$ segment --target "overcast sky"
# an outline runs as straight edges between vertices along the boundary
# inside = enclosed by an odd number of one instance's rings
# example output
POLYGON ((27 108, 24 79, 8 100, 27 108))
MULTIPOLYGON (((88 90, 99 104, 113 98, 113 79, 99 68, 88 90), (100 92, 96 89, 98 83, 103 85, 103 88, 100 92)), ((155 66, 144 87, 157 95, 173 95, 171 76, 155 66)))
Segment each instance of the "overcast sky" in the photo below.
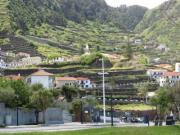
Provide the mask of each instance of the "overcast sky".
POLYGON ((115 7, 119 6, 120 5, 125 4, 129 6, 130 5, 139 5, 144 6, 149 8, 153 8, 156 7, 165 1, 168 1, 166 0, 104 0, 106 1, 108 5, 115 7))

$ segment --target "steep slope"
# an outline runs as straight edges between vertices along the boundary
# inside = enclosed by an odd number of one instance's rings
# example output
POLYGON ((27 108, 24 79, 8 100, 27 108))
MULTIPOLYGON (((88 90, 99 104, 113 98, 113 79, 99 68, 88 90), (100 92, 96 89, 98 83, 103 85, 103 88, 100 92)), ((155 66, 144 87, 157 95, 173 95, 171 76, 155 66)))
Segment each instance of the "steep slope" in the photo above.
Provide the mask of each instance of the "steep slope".
POLYGON ((21 32, 26 32, 30 28, 35 26, 40 25, 43 23, 47 23, 51 25, 55 25, 66 26, 68 20, 73 21, 77 23, 83 23, 87 21, 87 20, 92 21, 97 21, 101 23, 111 23, 116 25, 117 26, 122 26, 128 28, 134 29, 134 28, 139 22, 143 17, 144 14, 147 9, 143 7, 139 6, 132 6, 128 7, 124 6, 117 8, 112 8, 108 6, 104 0, 27 0, 29 1, 23 0, 0 0, 2 4, 3 3, 5 2, 9 4, 3 5, 9 9, 8 15, 10 16, 10 21, 11 27, 15 30, 19 29, 23 31, 21 32))
POLYGON ((5 33, 11 34, 11 38, 8 37, 0 38, 0 45, 4 45, 1 47, 4 51, 8 51, 8 47, 10 51, 14 50, 14 52, 23 51, 23 44, 18 48, 18 44, 14 44, 16 47, 7 46, 13 43, 12 39, 20 38, 23 40, 24 46, 33 46, 33 51, 36 52, 36 48, 39 53, 46 57, 50 58, 59 56, 63 55, 67 55, 82 54, 83 48, 88 44, 91 51, 114 52, 114 51, 118 52, 123 51, 124 46, 126 46, 126 38, 127 34, 123 31, 129 29, 133 29, 139 22, 143 18, 144 14, 147 9, 143 7, 139 6, 132 6, 128 7, 124 6, 117 8, 113 8, 108 6, 104 0, 0 0, 0 6, 2 10, 0 10, 1 17, 0 22, 0 32, 5 33))
POLYGON ((9 3, 8 0, 0 0, 0 31, 6 31, 11 29, 10 24, 10 17, 8 13, 9 11, 7 7, 9 3))
POLYGON ((171 0, 164 3, 156 9, 150 10, 145 14, 144 19, 140 22, 136 28, 136 31, 141 32, 146 38, 147 39, 155 39, 161 43, 165 43, 166 44, 170 47, 180 46, 180 35, 179 37, 180 29, 180 13, 179 15, 180 9, 180 1, 178 0, 171 0))

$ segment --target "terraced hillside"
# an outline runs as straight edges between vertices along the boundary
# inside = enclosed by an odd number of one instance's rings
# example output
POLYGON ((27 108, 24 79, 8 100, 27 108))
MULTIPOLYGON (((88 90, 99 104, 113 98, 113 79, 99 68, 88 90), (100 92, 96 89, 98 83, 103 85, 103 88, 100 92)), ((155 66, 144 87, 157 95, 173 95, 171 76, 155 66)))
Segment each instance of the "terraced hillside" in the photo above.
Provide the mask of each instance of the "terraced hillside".
POLYGON ((3 51, 7 52, 5 51, 7 51, 15 53, 22 52, 24 52, 30 54, 32 56, 43 56, 37 52, 39 51, 37 51, 35 46, 29 43, 25 40, 20 37, 17 37, 12 34, 9 34, 5 32, 0 32, 0 41, 4 41, 4 43, 0 45, 0 47, 2 50, 3 51))
MULTIPOLYGON (((57 26, 52 26, 45 24, 41 26, 30 29, 30 33, 29 36, 25 36, 25 38, 29 41, 34 43, 38 48, 38 44, 45 44, 52 47, 56 47, 72 53, 70 54, 83 54, 82 50, 87 46, 85 45, 89 45, 91 53, 92 52, 98 51, 105 52, 118 52, 123 51, 122 47, 127 45, 127 34, 124 33, 114 26, 105 25, 101 25, 98 23, 91 22, 89 21, 85 24, 79 24, 72 22, 69 21, 67 27, 57 26)), ((47 54, 42 54, 45 55, 47 54)))
POLYGON ((0 0, 0 31, 3 31, 10 30, 11 26, 10 28, 10 16, 8 15, 8 11, 7 7, 9 2, 7 1, 9 0, 0 0))
MULTIPOLYGON (((148 50, 147 54, 152 57, 157 55, 157 57, 163 58, 165 62, 165 60, 171 60, 169 59, 170 57, 172 61, 179 61, 180 57, 179 53, 180 49, 180 14, 179 16, 180 8, 180 1, 178 0, 170 0, 165 2, 157 8, 147 11, 142 21, 137 25, 136 30, 137 31, 141 33, 145 37, 146 41, 150 40, 151 41, 156 41, 155 45, 157 42, 161 44, 165 44, 170 50, 169 52, 165 53, 159 52, 154 49, 158 46, 156 46, 148 50)), ((150 47, 152 47, 151 45, 150 43, 150 47)))

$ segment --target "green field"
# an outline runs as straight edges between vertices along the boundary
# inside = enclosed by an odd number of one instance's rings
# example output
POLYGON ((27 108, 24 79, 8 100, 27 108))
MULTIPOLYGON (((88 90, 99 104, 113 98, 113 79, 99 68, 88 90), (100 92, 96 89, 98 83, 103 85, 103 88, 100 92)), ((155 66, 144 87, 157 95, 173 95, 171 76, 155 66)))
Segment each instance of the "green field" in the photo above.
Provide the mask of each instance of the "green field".
MULTIPOLYGON (((180 126, 174 126, 172 127, 157 127, 135 128, 134 127, 128 128, 130 127, 124 128, 115 128, 97 129, 85 130, 79 131, 63 132, 45 133, 18 133, 13 135, 180 135, 180 126)), ((0 135, 4 135, 5 134, 0 134, 0 135)), ((11 134, 7 134, 5 135, 9 135, 11 134)))

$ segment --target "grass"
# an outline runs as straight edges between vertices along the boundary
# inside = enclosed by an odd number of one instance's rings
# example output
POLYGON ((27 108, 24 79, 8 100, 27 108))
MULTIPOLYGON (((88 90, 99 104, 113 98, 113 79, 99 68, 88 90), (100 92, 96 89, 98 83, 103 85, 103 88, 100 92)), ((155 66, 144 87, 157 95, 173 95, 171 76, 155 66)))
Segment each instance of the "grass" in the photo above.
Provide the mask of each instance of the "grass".
MULTIPOLYGON (((133 127, 121 128, 111 128, 97 129, 93 129, 78 131, 63 132, 45 133, 18 133, 13 135, 179 135, 180 135, 180 126, 174 126, 170 127, 153 127, 137 128, 133 127)), ((5 134, 7 135, 11 135, 13 134, 5 134)), ((0 134, 1 135, 6 135, 4 134, 0 134)))
MULTIPOLYGON (((126 105, 116 105, 112 107, 116 110, 127 111, 142 111, 153 110, 156 108, 154 106, 142 104, 128 104, 126 105)), ((104 107, 101 105, 97 107, 102 108, 104 107)), ((110 106, 107 106, 107 109, 110 109, 110 106)))

